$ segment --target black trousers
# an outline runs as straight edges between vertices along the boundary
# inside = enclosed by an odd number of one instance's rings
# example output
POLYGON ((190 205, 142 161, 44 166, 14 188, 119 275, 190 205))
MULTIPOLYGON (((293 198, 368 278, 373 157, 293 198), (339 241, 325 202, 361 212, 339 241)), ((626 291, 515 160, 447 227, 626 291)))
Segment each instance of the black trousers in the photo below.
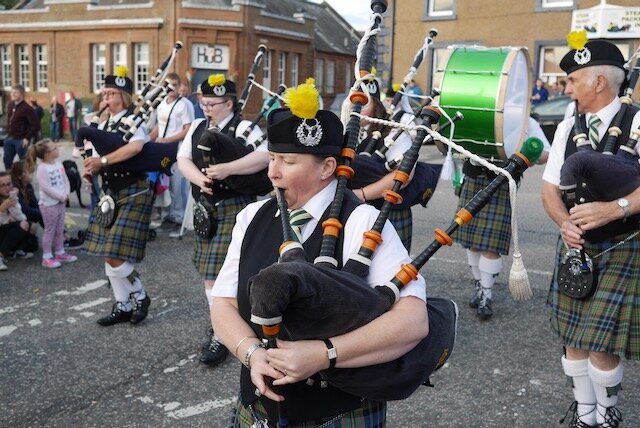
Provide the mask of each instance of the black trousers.
POLYGON ((0 225, 0 254, 5 256, 11 253, 23 248, 27 242, 30 234, 22 229, 20 226, 20 222, 16 221, 4 225, 0 225))

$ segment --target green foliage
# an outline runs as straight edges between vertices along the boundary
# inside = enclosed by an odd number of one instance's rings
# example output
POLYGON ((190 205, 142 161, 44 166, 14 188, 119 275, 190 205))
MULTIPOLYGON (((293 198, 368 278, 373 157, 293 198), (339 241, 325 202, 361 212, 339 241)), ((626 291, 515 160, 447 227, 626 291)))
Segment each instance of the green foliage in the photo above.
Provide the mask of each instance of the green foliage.
MULTIPOLYGON (((0 6, 2 6, 7 10, 12 8, 19 3, 20 3, 20 0, 0 0, 0 6)), ((1 10, 3 8, 1 7, 0 7, 1 10)))

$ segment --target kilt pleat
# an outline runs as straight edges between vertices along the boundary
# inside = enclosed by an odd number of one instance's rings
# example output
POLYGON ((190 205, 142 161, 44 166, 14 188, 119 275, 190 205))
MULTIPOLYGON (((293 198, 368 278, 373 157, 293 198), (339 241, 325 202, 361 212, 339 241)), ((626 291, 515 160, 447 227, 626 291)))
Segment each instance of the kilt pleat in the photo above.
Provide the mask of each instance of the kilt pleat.
MULTIPOLYGON (((382 428, 386 427, 386 421, 387 405, 383 402, 375 402, 368 400, 364 400, 363 405, 359 408, 335 417, 301 423, 290 423, 289 428, 309 428, 321 426, 324 428, 382 428)), ((239 399, 236 404, 237 408, 233 426, 235 428, 244 428, 253 426, 254 419, 250 409, 243 406, 239 399)), ((267 413, 258 399, 252 406, 256 415, 263 420, 267 420, 267 413)), ((275 421, 269 421, 273 423, 268 426, 275 426, 275 421)))
POLYGON ((390 209, 388 219, 394 227, 407 251, 410 252, 412 237, 412 212, 411 208, 403 208, 399 209, 390 209))
MULTIPOLYGON (((563 341, 565 346, 595 352, 602 352, 617 355, 623 358, 640 360, 640 291, 638 284, 640 277, 640 265, 637 260, 640 255, 640 239, 636 237, 593 260, 595 276, 598 284, 594 295, 587 299, 579 300, 568 297, 561 293, 554 274, 547 300, 547 305, 550 309, 550 317, 551 327, 563 341)), ((622 235, 613 240, 595 244, 587 243, 585 249, 589 255, 593 256, 623 240, 627 235, 622 235)), ((556 251, 556 272, 562 256, 566 251, 563 242, 559 239, 556 251)))
MULTIPOLYGON (((491 196, 491 200, 475 215, 471 222, 460 227, 452 237, 465 248, 483 251, 491 251, 503 255, 508 255, 511 241, 511 209, 508 185, 506 182, 491 196)), ((465 177, 462 187, 458 205, 458 209, 463 207, 481 190, 490 184, 492 180, 484 176, 480 176, 476 178, 465 177)))
POLYGON ((144 258, 152 207, 153 195, 151 191, 132 197, 130 196, 149 188, 148 180, 144 179, 118 192, 113 196, 116 201, 124 200, 118 204, 116 222, 109 228, 104 228, 95 222, 95 214, 100 207, 96 205, 89 216, 88 228, 84 243, 84 250, 91 255, 117 258, 133 263, 141 262, 144 258))
POLYGON ((200 274, 204 276, 205 280, 215 280, 221 268, 227 253, 231 239, 232 232, 237 214, 247 205, 256 199, 249 196, 239 196, 233 198, 225 199, 216 204, 218 225, 216 233, 211 240, 204 240, 196 234, 192 262, 200 274))

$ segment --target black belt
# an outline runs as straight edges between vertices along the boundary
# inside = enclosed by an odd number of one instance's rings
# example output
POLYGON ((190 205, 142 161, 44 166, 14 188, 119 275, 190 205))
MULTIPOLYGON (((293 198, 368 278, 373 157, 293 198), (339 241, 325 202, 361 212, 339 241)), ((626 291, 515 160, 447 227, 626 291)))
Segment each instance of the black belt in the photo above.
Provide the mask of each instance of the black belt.
POLYGON ((115 193, 147 178, 146 174, 142 172, 136 172, 114 169, 109 169, 101 173, 103 184, 103 189, 115 193))

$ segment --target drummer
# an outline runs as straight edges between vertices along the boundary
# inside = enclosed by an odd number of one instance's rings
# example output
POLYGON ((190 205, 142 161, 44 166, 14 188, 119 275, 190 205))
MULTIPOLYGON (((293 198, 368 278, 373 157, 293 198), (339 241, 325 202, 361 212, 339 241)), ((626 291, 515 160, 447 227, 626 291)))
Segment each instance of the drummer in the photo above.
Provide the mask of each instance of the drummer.
MULTIPOLYGON (((476 309, 477 315, 480 319, 486 320, 491 318, 493 314, 493 299, 492 288, 502 268, 502 255, 508 255, 511 239, 511 210, 508 181, 505 181, 491 198, 488 204, 474 216, 474 220, 460 227, 454 238, 459 243, 466 249, 467 258, 474 280, 474 288, 472 296, 468 303, 470 307, 476 309)), ((464 177, 459 198, 458 209, 464 207, 477 193, 490 184, 496 176, 493 172, 470 159, 466 159, 463 166, 464 177)), ((538 164, 544 164, 548 156, 550 145, 540 126, 533 118, 529 117, 527 121, 527 129, 525 138, 532 137, 540 138, 544 145, 543 152, 538 160, 538 164)))
MULTIPOLYGON (((213 289, 212 321, 219 338, 243 364, 241 376, 241 392, 235 427, 263 426, 265 419, 273 423, 278 420, 276 402, 283 400, 292 426, 345 426, 384 427, 386 422, 386 403, 373 401, 350 395, 320 381, 316 373, 333 365, 344 368, 365 366, 395 359, 414 347, 428 332, 424 278, 420 277, 403 289, 400 298, 390 311, 360 328, 346 334, 330 338, 326 344, 321 340, 288 341, 279 340, 277 349, 264 350, 249 321, 250 315, 247 309, 248 278, 263 268, 276 262, 283 237, 280 219, 274 198, 250 204, 238 214, 228 253, 213 289), (269 382, 270 377, 279 388, 280 393, 275 393, 269 382), (337 352, 337 359, 330 351, 330 347, 337 352)), ((267 128, 270 154, 269 176, 275 187, 282 188, 290 210, 302 208, 308 221, 301 227, 301 240, 311 261, 318 255, 321 241, 321 218, 331 204, 337 185, 335 172, 343 138, 343 128, 339 118, 329 111, 319 110, 317 92, 312 85, 304 84, 284 94, 291 109, 277 109, 269 115, 267 128)), ((343 265, 348 257, 359 249, 363 234, 372 227, 378 213, 376 209, 359 201, 351 191, 346 190, 342 221, 344 225, 340 261, 343 265)), ((367 282, 372 286, 389 281, 402 263, 411 260, 392 226, 387 222, 382 232, 383 242, 373 257, 367 282)))

